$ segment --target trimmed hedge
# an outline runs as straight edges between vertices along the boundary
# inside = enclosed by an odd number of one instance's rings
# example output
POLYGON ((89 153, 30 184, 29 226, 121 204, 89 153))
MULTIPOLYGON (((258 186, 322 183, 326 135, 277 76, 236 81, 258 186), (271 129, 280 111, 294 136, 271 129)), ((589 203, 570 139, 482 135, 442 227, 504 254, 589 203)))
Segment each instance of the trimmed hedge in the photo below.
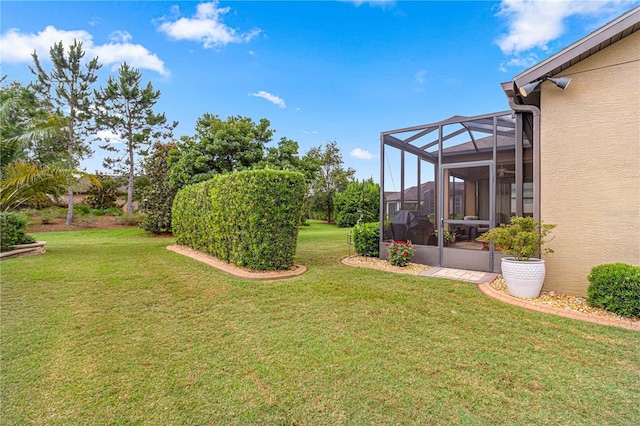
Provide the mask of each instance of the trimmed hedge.
POLYGON ((380 227, 380 222, 373 222, 371 223, 358 223, 353 229, 353 239, 356 252, 362 256, 373 257, 379 257, 380 227))
POLYGON ((0 212, 0 251, 9 251, 13 245, 34 243, 35 239, 26 233, 26 229, 28 224, 28 218, 20 214, 16 213, 0 212))
POLYGON ((605 264, 594 267, 588 277, 590 284, 587 291, 588 295, 587 301, 590 305, 602 308, 606 310, 620 315, 636 317, 640 317, 640 267, 621 263, 614 264, 605 264))
POLYGON ((210 180, 185 187, 178 192, 174 200, 172 214, 172 227, 177 243, 208 253, 220 259, 240 266, 258 270, 282 270, 292 267, 297 243, 298 227, 302 213, 305 190, 304 176, 297 172, 266 170, 251 170, 216 176, 210 180))

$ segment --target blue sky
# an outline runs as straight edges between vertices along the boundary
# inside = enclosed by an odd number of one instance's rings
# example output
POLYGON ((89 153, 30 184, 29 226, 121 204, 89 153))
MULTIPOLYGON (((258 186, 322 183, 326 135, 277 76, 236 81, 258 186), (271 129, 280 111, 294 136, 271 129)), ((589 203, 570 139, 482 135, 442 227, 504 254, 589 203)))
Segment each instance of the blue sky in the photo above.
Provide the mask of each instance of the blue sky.
MULTIPOLYGON (((297 140, 302 154, 310 148, 336 139, 346 165, 357 170, 357 177, 379 179, 379 132, 441 120, 454 115, 471 115, 509 109, 499 84, 593 31, 605 23, 637 5, 639 1, 452 1, 448 2, 426 1, 247 1, 193 2, 155 1, 14 2, 3 0, 1 7, 1 73, 10 80, 32 81, 28 68, 34 48, 44 60, 52 43, 62 40, 68 45, 76 38, 83 41, 88 57, 98 56, 102 66, 100 83, 125 60, 142 71, 144 81, 150 81, 163 94, 155 110, 166 113, 168 119, 180 121, 175 136, 192 135, 196 120, 206 112, 224 117, 237 115, 269 119, 275 132, 274 145, 282 136, 297 140)), ((95 158, 84 163, 89 172, 100 168, 102 154, 96 146, 95 158)))

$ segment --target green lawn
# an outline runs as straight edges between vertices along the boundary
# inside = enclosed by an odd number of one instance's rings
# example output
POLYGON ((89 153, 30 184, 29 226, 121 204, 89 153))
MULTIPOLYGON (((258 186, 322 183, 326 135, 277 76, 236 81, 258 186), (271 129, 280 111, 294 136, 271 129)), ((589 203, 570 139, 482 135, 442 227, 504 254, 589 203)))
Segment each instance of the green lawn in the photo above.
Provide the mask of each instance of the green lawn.
POLYGON ((138 229, 35 234, 38 239, 48 241, 46 254, 1 262, 1 425, 48 424, 293 424, 299 425, 380 424, 640 424, 640 333, 531 312, 484 297, 471 284, 341 266, 339 259, 348 254, 346 231, 316 223, 300 231, 297 262, 310 268, 302 277, 280 281, 248 281, 235 278, 164 249, 173 239, 149 236, 138 229))

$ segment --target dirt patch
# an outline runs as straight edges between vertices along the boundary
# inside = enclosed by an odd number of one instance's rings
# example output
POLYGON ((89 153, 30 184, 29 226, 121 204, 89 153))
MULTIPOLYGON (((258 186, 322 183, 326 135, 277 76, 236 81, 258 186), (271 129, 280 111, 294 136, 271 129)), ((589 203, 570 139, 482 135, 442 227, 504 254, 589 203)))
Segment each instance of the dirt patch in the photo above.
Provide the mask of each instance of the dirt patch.
POLYGON ((27 233, 46 232, 74 231, 92 229, 112 229, 137 228, 137 225, 125 225, 117 223, 117 216, 105 215, 103 216, 89 216, 77 219, 75 219, 71 226, 67 226, 64 218, 58 218, 52 219, 50 223, 46 224, 40 224, 38 218, 32 218, 30 224, 27 229, 27 233))

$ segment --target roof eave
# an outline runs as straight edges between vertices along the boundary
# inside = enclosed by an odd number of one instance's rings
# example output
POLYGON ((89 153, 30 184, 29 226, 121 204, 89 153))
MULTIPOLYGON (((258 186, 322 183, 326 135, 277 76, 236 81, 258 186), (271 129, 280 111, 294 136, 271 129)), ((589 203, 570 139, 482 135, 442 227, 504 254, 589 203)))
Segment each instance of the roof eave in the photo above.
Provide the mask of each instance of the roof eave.
MULTIPOLYGON (((513 82, 519 87, 547 76, 551 77, 558 74, 578 62, 640 29, 640 5, 593 32, 552 56, 528 69, 513 78, 513 82)), ((505 89, 504 83, 502 88, 505 89)))

